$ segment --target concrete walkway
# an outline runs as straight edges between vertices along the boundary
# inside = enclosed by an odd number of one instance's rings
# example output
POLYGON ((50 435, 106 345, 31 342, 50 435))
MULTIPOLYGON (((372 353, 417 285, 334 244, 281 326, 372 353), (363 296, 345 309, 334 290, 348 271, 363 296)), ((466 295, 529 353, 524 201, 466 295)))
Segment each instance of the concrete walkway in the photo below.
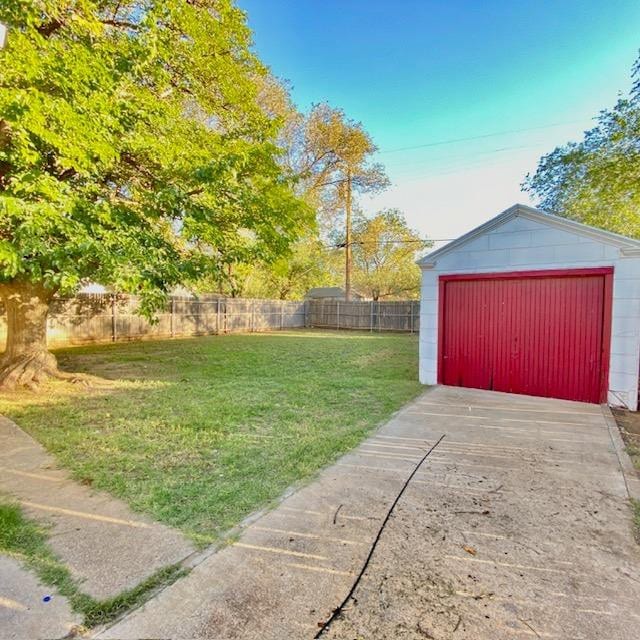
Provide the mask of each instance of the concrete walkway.
POLYGON ((72 613, 66 599, 51 594, 51 587, 43 586, 32 573, 24 569, 16 560, 0 555, 0 637, 4 640, 36 640, 44 638, 60 638, 66 636, 81 622, 81 616, 72 613))
POLYGON ((627 480, 622 471, 614 427, 607 422, 608 411, 592 405, 487 392, 439 387, 426 392, 355 450, 321 473, 318 479, 247 528, 238 543, 206 558, 187 576, 98 637, 114 639, 164 638, 255 639, 310 638, 348 592, 390 503, 425 450, 443 433, 446 437, 413 480, 383 534, 373 560, 344 616, 326 633, 326 638, 512 640, 516 638, 627 640, 640 637, 640 549, 633 540, 627 490, 636 486, 630 472, 627 480))
POLYGON ((132 511, 124 503, 109 496, 92 490, 71 480, 66 472, 57 468, 53 459, 41 446, 9 420, 0 417, 0 492, 16 499, 29 516, 50 526, 50 546, 80 583, 84 592, 99 600, 115 596, 124 590, 134 587, 162 567, 178 562, 193 552, 193 547, 180 533, 132 511))

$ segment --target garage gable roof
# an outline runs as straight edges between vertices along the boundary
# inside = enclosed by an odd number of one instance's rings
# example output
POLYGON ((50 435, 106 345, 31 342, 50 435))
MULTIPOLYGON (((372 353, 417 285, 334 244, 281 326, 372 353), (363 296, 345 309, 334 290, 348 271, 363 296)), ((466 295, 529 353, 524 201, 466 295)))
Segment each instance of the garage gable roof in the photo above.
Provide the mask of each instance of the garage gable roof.
POLYGON ((565 218, 560 217, 523 204, 516 204, 490 220, 418 260, 418 264, 424 268, 431 268, 437 259, 458 248, 478 237, 500 226, 517 217, 533 220, 538 222, 593 239, 600 242, 618 247, 623 255, 640 255, 640 240, 634 239, 587 225, 565 218))

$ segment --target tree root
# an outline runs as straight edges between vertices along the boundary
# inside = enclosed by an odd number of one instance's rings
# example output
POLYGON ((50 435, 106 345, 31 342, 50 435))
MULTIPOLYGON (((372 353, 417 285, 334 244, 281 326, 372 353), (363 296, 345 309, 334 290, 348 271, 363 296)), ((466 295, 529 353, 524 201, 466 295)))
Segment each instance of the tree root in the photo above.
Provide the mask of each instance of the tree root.
POLYGON ((41 383, 48 379, 55 379, 64 380, 89 387, 97 379, 85 374, 77 374, 64 372, 59 370, 55 356, 47 351, 38 351, 12 358, 3 358, 0 362, 0 391, 10 391, 20 388, 26 388, 32 391, 37 391, 41 383))
POLYGON ((54 370, 56 371, 50 373, 50 376, 56 379, 66 381, 83 386, 87 387, 91 386, 95 379, 91 376, 87 374, 78 373, 74 373, 64 372, 58 369, 54 370))

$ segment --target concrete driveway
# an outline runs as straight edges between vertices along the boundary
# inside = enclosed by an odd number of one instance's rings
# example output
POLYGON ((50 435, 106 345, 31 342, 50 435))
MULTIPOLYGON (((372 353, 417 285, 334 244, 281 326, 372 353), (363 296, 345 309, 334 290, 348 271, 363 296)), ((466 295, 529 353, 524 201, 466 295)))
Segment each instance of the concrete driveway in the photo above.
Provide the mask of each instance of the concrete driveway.
POLYGON ((640 636, 640 547, 633 541, 628 492, 638 489, 607 409, 593 405, 439 386, 424 393, 359 447, 322 473, 316 481, 286 499, 278 508, 247 526, 237 544, 204 558, 189 575, 100 635, 104 638, 311 638, 347 593, 390 504, 420 457, 442 434, 446 436, 413 479, 385 530, 371 563, 345 612, 322 637, 337 639, 446 639, 489 640, 533 638, 629 640, 640 636))

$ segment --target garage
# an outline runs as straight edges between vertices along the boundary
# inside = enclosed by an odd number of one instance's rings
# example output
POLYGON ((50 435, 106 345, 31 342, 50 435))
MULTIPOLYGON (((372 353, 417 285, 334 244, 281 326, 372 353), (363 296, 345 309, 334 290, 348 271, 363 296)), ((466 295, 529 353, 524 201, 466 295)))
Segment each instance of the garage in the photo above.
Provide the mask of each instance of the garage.
POLYGON ((611 269, 564 271, 441 277, 441 321, 440 353, 441 381, 450 385, 590 402, 605 401, 608 366, 607 350, 602 347, 608 343, 611 305, 611 269), (474 313, 466 314, 465 309, 473 309, 474 313))
POLYGON ((638 399, 638 373, 640 366, 640 242, 542 212, 523 205, 516 205, 477 228, 420 260, 422 272, 420 350, 420 380, 425 384, 440 384, 595 403, 606 402, 636 410, 638 399))

